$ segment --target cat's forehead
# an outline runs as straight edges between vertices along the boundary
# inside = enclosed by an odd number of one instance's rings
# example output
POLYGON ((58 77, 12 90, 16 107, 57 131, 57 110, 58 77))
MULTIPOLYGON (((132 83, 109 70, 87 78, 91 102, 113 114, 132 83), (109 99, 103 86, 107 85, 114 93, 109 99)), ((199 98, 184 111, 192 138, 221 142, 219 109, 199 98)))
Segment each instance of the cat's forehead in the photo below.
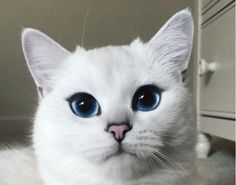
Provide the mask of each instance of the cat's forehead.
POLYGON ((142 67, 148 67, 147 63, 143 63, 143 58, 144 60, 147 56, 148 57, 145 53, 146 53, 146 46, 138 40, 136 41, 135 41, 129 45, 121 46, 108 46, 100 48, 93 49, 87 51, 83 49, 77 49, 72 56, 73 64, 71 65, 77 65, 81 67, 81 68, 88 69, 94 68, 98 71, 109 72, 110 70, 117 71, 121 70, 121 68, 123 72, 131 70, 132 71, 138 70, 141 66, 142 64, 142 67))
POLYGON ((165 76, 162 69, 158 69, 153 72, 152 54, 144 44, 137 40, 133 43, 127 46, 109 46, 97 49, 89 50, 87 51, 83 49, 77 49, 67 61, 66 60, 62 68, 63 72, 63 79, 64 83, 69 82, 69 84, 67 83, 74 91, 96 91, 96 93, 100 89, 108 91, 127 91, 127 89, 134 89, 138 86, 157 82, 157 83, 161 83, 162 76, 165 76))
POLYGON ((86 51, 85 50, 77 49, 74 54, 70 57, 69 61, 68 62, 67 60, 65 65, 69 68, 73 67, 73 70, 76 70, 81 72, 82 73, 87 73, 87 72, 91 73, 93 72, 97 74, 95 75, 105 75, 114 76, 118 75, 121 76, 128 72, 131 73, 136 71, 144 67, 148 67, 148 65, 146 64, 142 64, 142 62, 144 58, 143 54, 141 54, 139 50, 134 51, 133 47, 127 46, 108 46, 102 48, 94 49, 86 51))

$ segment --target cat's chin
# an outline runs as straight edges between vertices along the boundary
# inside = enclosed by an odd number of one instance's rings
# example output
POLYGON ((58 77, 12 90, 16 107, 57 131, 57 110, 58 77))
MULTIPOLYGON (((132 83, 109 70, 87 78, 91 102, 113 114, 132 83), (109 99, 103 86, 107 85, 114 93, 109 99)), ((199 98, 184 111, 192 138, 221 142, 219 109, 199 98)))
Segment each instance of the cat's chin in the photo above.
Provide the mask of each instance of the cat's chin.
POLYGON ((106 155, 106 157, 103 156, 102 160, 101 160, 97 163, 97 167, 100 169, 102 167, 103 171, 99 171, 102 173, 106 176, 113 179, 127 179, 127 180, 135 178, 139 174, 145 174, 149 172, 155 165, 155 162, 151 163, 147 163, 148 157, 149 156, 142 155, 141 157, 140 152, 140 151, 131 150, 131 148, 126 146, 127 145, 118 145, 117 150, 113 150, 113 152, 106 155))

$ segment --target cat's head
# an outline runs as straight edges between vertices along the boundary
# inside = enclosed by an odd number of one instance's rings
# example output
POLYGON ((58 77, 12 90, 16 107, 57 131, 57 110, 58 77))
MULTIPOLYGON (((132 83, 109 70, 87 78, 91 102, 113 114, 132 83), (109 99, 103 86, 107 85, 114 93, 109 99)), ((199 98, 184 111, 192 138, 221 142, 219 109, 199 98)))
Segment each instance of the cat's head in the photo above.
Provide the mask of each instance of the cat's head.
POLYGON ((110 46, 89 50, 79 47, 73 52, 69 52, 53 40, 39 31, 32 29, 24 29, 22 36, 23 50, 30 71, 40 92, 40 102, 35 120, 34 135, 34 142, 37 156, 41 163, 48 165, 60 165, 62 169, 84 171, 87 165, 98 166, 109 169, 115 167, 136 169, 144 167, 148 160, 161 165, 158 160, 158 156, 163 160, 167 148, 169 153, 174 154, 176 146, 180 148, 190 142, 193 132, 191 118, 192 108, 189 104, 189 95, 184 83, 182 74, 187 68, 192 47, 193 31, 193 25, 191 13, 187 10, 183 10, 172 17, 149 42, 143 43, 139 38, 129 45, 121 46, 110 46))

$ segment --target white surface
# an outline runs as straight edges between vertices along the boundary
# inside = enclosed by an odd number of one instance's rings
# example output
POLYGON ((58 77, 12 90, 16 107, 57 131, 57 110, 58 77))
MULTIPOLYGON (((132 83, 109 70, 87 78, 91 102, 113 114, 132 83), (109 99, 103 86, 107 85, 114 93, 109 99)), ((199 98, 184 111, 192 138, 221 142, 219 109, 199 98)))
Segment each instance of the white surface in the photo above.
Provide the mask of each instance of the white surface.
POLYGON ((209 139, 207 136, 201 133, 198 136, 198 141, 196 147, 197 157, 200 158, 207 158, 210 150, 211 146, 209 139))

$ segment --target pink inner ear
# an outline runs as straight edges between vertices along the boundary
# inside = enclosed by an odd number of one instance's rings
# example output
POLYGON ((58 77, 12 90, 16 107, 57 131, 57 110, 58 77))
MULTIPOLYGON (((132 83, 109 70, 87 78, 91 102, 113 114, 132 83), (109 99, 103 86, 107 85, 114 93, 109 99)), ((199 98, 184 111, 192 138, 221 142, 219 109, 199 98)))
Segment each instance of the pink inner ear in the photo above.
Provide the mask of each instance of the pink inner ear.
POLYGON ((193 21, 191 13, 187 10, 182 10, 171 17, 149 42, 150 46, 155 50, 155 52, 159 54, 157 55, 158 59, 157 60, 162 62, 163 64, 166 63, 170 63, 172 62, 174 68, 179 72, 181 72, 187 69, 192 48, 193 32, 193 21))
POLYGON ((49 81, 49 75, 48 75, 45 73, 43 73, 41 79, 42 77, 42 81, 45 83, 49 81))
POLYGON ((48 74, 44 72, 39 71, 39 69, 34 69, 37 71, 32 70, 32 74, 34 77, 35 82, 38 88, 39 86, 42 90, 43 89, 47 88, 49 80, 50 79, 48 74))
POLYGON ((36 30, 31 28, 27 28, 23 30, 22 35, 22 46, 25 57, 30 71, 32 75, 37 86, 43 88, 43 90, 50 88, 51 88, 49 83, 52 75, 52 70, 54 70, 61 65, 62 62, 69 56, 70 52, 65 49, 60 45, 52 39, 43 33, 38 30, 36 30))

